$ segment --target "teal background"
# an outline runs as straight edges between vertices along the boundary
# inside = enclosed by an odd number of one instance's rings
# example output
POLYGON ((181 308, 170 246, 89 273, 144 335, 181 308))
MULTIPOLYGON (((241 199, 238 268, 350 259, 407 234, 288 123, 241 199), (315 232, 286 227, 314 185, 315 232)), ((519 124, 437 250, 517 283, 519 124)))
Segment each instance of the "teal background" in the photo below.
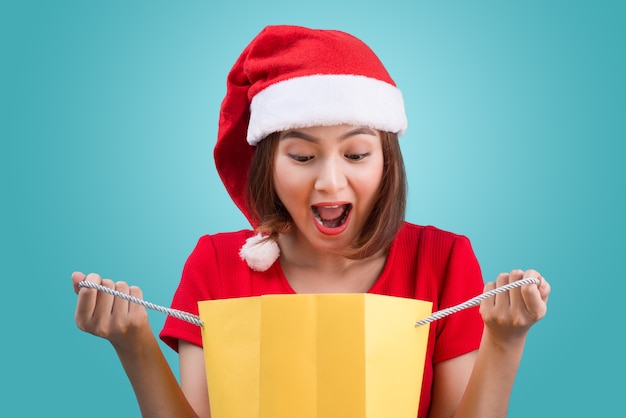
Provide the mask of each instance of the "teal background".
MULTIPOLYGON (((363 39, 377 52, 405 94, 410 129, 402 140, 410 183, 408 220, 469 235, 488 281, 513 268, 537 268, 553 284, 548 316, 532 329, 511 401, 510 417, 615 416, 623 410, 624 351, 623 347, 624 245, 624 149, 626 110, 625 3, 620 1, 446 1, 245 1, 0 1, 1 264, 3 317, 1 353, 3 389, 0 393, 0 415, 85 417, 139 416, 132 390, 109 343, 79 331, 72 322, 75 298, 70 281, 72 270, 90 271, 141 286, 148 301, 168 305, 186 258, 200 235, 248 227, 227 196, 215 172, 212 155, 227 72, 245 45, 267 24, 288 23, 345 30, 363 39)), ((156 333, 164 322, 163 313, 149 313, 156 333)), ((164 346, 168 360, 177 373, 177 356, 164 346)))

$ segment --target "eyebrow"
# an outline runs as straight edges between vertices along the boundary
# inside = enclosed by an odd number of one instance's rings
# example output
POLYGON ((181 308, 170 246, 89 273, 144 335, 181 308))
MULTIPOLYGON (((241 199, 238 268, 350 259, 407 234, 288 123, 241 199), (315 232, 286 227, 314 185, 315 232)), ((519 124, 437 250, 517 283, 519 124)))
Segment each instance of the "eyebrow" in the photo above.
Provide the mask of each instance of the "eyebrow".
MULTIPOLYGON (((367 127, 359 127, 349 131, 340 136, 338 140, 344 140, 350 137, 358 135, 366 135, 377 136, 376 131, 371 128, 367 127)), ((297 130, 291 130, 284 133, 281 137, 281 139, 293 138, 302 139, 311 142, 315 142, 316 138, 301 131, 297 130)))

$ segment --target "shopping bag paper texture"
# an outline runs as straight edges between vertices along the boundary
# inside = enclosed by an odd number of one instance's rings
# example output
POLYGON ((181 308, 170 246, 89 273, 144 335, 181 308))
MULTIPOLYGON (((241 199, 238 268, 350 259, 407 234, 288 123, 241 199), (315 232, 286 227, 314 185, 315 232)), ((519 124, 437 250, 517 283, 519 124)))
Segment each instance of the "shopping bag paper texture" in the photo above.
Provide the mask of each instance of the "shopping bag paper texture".
POLYGON ((219 418, 413 418, 417 416, 429 326, 414 327, 415 321, 430 315, 433 305, 429 302, 371 294, 317 294, 313 295, 275 295, 199 302, 199 313, 204 324, 202 332, 207 379, 212 416, 219 418))

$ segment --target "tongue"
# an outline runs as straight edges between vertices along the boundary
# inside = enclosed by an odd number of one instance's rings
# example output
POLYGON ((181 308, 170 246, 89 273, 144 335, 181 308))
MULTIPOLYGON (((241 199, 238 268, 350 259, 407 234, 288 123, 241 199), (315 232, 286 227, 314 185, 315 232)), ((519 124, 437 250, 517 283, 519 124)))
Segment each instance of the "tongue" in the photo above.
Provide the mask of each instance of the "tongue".
POLYGON ((345 209, 344 204, 340 206, 335 208, 323 207, 317 207, 318 213, 324 224, 334 221, 338 223, 343 215, 345 209))

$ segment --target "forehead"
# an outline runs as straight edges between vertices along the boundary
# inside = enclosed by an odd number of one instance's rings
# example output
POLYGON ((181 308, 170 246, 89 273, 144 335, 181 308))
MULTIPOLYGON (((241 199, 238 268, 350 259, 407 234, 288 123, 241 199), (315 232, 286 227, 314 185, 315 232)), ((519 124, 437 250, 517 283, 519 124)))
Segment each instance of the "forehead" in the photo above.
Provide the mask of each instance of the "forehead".
POLYGON ((324 139, 334 139, 343 140, 354 137, 376 138, 380 138, 380 132, 375 129, 366 126, 344 125, 335 125, 331 126, 318 126, 293 129, 282 131, 279 135, 280 139, 301 139, 313 142, 324 139))

